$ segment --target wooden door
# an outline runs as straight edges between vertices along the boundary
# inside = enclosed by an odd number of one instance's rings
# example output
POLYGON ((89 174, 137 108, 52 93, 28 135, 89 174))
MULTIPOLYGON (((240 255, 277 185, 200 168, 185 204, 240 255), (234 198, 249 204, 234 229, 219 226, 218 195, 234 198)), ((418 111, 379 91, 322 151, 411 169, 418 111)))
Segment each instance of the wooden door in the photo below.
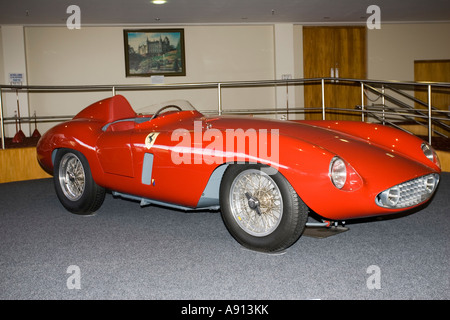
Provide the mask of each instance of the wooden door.
MULTIPOLYGON (((303 52, 304 78, 317 78, 330 77, 332 68, 334 70, 335 65, 334 33, 331 28, 325 27, 303 27, 303 52)), ((322 119, 321 83, 319 82, 307 83, 304 87, 304 102, 305 108, 318 109, 305 114, 305 119, 310 120, 317 120, 322 119)), ((331 86, 325 84, 325 100, 327 104, 333 95, 331 86)))
MULTIPOLYGON (((421 81, 432 82, 445 82, 450 83, 450 60, 419 60, 414 62, 414 80, 417 82, 421 81)), ((431 102, 432 106, 438 109, 448 111, 450 110, 450 88, 439 88, 433 87, 431 98, 431 102)), ((423 102, 428 103, 428 87, 418 88, 415 91, 415 97, 423 102)), ((450 134, 448 128, 436 126, 432 126, 434 130, 439 131, 447 135, 450 134)), ((424 106, 416 103, 415 107, 421 109, 428 109, 424 106)), ((445 121, 446 125, 450 125, 450 121, 445 121)), ((446 117, 444 115, 440 117, 446 117)))
MULTIPOLYGON (((336 77, 354 79, 366 79, 366 27, 303 27, 304 73, 304 78, 336 77)), ((360 85, 344 81, 333 81, 325 83, 325 104, 326 108, 354 109, 356 105, 361 105, 361 92, 360 85)), ((319 81, 317 83, 305 85, 304 96, 306 108, 316 108, 320 109, 322 105, 321 94, 321 86, 319 81)), ((335 120, 361 120, 360 113, 348 111, 327 111, 326 119, 335 120)), ((307 119, 322 119, 322 115, 320 110, 313 113, 309 113, 304 117, 307 119)))

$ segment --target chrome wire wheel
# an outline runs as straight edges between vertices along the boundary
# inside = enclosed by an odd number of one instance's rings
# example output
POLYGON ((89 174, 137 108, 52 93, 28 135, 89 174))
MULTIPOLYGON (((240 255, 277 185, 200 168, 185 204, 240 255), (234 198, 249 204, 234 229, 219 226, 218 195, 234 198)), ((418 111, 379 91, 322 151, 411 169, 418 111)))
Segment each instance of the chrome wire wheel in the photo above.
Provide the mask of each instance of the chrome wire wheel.
POLYGON ((100 208, 104 200, 106 191, 104 187, 97 185, 93 178, 89 164, 84 154, 76 150, 62 148, 57 150, 54 160, 54 164, 53 179, 57 196, 62 205, 69 211, 75 214, 84 215, 90 215, 100 208))
POLYGON ((238 174, 231 185, 229 197, 229 202, 232 215, 239 227, 252 236, 261 237, 267 236, 276 230, 282 218, 283 212, 283 204, 282 193, 273 179, 261 170, 253 169, 248 169, 238 174))
POLYGON ((82 163, 80 159, 74 154, 69 152, 64 155, 61 160, 59 168, 59 173, 58 175, 61 188, 66 198, 72 201, 76 201, 80 199, 84 193, 86 182, 85 171, 82 163))

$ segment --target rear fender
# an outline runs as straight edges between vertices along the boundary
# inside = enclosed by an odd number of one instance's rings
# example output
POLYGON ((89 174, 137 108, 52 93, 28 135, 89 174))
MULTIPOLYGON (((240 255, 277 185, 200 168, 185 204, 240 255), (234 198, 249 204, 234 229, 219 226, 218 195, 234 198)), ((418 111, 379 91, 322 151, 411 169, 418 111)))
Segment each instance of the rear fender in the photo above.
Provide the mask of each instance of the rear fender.
POLYGON ((39 153, 41 154, 39 161, 41 165, 47 172, 52 173, 56 154, 59 149, 70 149, 79 151, 85 156, 88 161, 93 177, 97 184, 101 185, 104 174, 97 157, 96 142, 101 130, 101 122, 97 121, 73 121, 60 124, 51 129, 44 134, 38 144, 39 153), (47 156, 42 156, 43 153, 47 156))

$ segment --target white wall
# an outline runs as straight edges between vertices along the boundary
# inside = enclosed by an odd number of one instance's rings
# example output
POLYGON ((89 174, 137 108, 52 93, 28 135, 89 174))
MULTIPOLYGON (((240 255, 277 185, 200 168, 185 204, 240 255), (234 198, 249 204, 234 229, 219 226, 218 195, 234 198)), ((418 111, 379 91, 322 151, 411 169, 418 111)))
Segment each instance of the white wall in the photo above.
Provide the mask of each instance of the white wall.
MULTIPOLYGON (((414 81, 414 60, 427 60, 450 59, 450 23, 437 23, 435 24, 382 24, 380 30, 375 29, 367 31, 368 61, 368 79, 374 79, 406 81, 414 81)), ((411 105, 411 100, 390 91, 386 92, 397 99, 411 105)), ((382 103, 378 96, 372 93, 368 96, 373 100, 379 98, 373 102, 368 100, 368 103, 382 103)), ((411 90, 404 90, 404 92, 412 96, 416 95, 412 87, 411 90)), ((393 103, 386 101, 387 105, 397 106, 393 103)))
MULTIPOLYGON (((123 27, 84 27, 79 30, 69 30, 63 27, 27 27, 26 32, 26 43, 29 85, 87 85, 110 84, 150 84, 150 77, 125 77, 125 70, 123 27)), ((165 83, 186 83, 265 79, 274 79, 273 26, 185 26, 186 68, 187 72, 185 77, 165 77, 165 83)), ((30 102, 39 115, 66 114, 75 114, 85 106, 99 99, 109 96, 109 92, 101 93, 50 93, 38 93, 30 94, 30 102)), ((212 89, 191 90, 128 92, 123 93, 136 109, 161 101, 181 98, 188 99, 201 110, 217 108, 217 91, 212 89)), ((274 106, 275 92, 271 88, 235 89, 224 89, 222 101, 225 108, 269 108, 274 106)))
MULTIPOLYGON (((294 25, 290 24, 277 24, 274 26, 275 66, 275 75, 276 79, 293 79, 294 77, 295 64, 294 51, 294 25)), ((278 86, 276 92, 276 108, 282 110, 282 112, 289 108, 293 108, 295 105, 295 101, 294 88, 290 88, 289 86, 278 86)))
MULTIPOLYGON (((294 28, 294 78, 300 79, 304 77, 303 62, 303 27, 299 25, 295 25, 294 28)), ((304 108, 304 90, 303 86, 296 85, 294 90, 295 94, 295 108, 304 108)), ((294 117, 289 117, 295 119, 304 119, 304 114, 300 113, 296 113, 294 117)))
MULTIPOLYGON (((291 73, 296 78, 303 78, 303 58, 302 25, 209 25, 205 26, 185 26, 186 63, 187 75, 183 77, 165 77, 165 83, 211 82, 241 80, 262 80, 280 78, 280 74, 291 73)), ((25 27, 25 42, 28 85, 86 85, 109 84, 150 84, 150 78, 125 77, 123 29, 133 29, 126 27, 83 27, 79 30, 69 30, 64 27, 25 27)), ((367 41, 368 51, 368 79, 376 79, 412 81, 414 77, 414 60, 425 59, 450 59, 450 23, 435 24, 382 24, 380 30, 368 30, 367 41)), ((109 92, 89 93, 33 93, 29 95, 30 113, 36 111, 38 115, 72 115, 94 101, 109 96, 109 92)), ((170 99, 188 99, 201 110, 213 110, 217 108, 217 91, 212 89, 197 90, 171 90, 123 93, 136 109, 158 102, 170 99)), ((274 108, 281 93, 272 88, 243 88, 239 89, 223 89, 222 101, 224 108, 274 108)), ((301 86, 296 86, 294 98, 289 91, 290 107, 303 107, 303 91, 301 86)), ((55 124, 50 123, 39 126, 41 133, 55 124)), ((5 75, 7 70, 0 64, 0 75, 5 75)), ((5 59, 0 55, 0 61, 5 59)))
POLYGON ((368 54, 368 79, 374 79, 394 80, 407 81, 414 81, 414 60, 423 60, 450 59, 450 23, 437 23, 435 24, 382 24, 381 29, 368 30, 367 36, 368 54))
MULTIPOLYGON (((10 84, 10 73, 22 74, 22 85, 27 85, 27 69, 25 55, 25 51, 24 30, 22 26, 3 26, 1 30, 2 52, 2 73, 3 77, 0 81, 6 84, 10 84)), ((4 115, 4 117, 12 117, 15 115, 22 117, 27 117, 30 115, 28 101, 28 94, 24 92, 15 91, 17 92, 4 92, 2 96, 2 104, 4 115)), ((16 132, 15 124, 12 126, 5 126, 5 134, 8 136, 13 136, 16 132)), ((18 129, 22 130, 25 135, 30 135, 30 128, 29 124, 20 124, 18 129)))
MULTIPOLYGON (((3 45, 2 34, 2 30, 0 26, 0 77, 5 74, 4 72, 4 68, 3 51, 3 45)), ((3 83, 3 81, 0 82, 3 83)), ((3 80, 2 78, 1 80, 3 80)))
MULTIPOLYGON (((125 77, 124 47, 123 30, 128 28, 116 27, 84 27, 79 30, 69 30, 64 27, 26 27, 27 55, 30 83, 41 84, 58 85, 62 81, 69 85, 118 83, 122 84, 149 83, 149 78, 133 77, 125 77)), ((184 28, 185 32, 187 75, 183 77, 167 77, 165 81, 170 83, 187 82, 245 80, 273 77, 273 51, 272 26, 190 26, 184 28)))

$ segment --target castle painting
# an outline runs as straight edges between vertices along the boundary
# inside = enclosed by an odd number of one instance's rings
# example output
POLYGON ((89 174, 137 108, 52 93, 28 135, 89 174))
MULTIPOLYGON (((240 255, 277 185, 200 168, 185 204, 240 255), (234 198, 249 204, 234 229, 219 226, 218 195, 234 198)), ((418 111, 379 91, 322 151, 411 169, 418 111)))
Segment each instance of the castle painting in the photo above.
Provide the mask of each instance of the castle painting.
POLYGON ((185 62, 184 33, 184 29, 146 29, 144 30, 124 30, 125 53, 126 71, 126 76, 150 76, 154 75, 175 76, 186 76, 185 62))

